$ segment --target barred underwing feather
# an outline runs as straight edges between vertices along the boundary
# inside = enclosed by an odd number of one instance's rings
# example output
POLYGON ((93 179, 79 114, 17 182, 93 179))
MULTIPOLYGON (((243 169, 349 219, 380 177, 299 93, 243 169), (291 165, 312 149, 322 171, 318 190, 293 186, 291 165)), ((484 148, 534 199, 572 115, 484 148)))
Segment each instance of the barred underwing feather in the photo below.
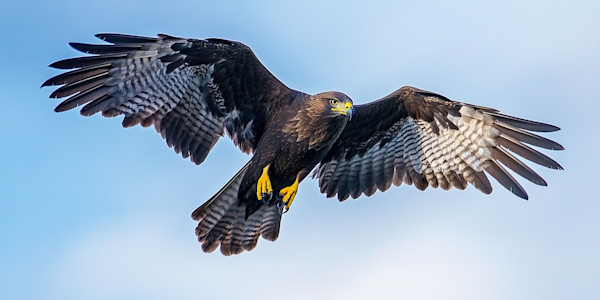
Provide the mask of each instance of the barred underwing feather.
POLYGON ((263 118, 279 111, 280 103, 288 103, 298 92, 289 89, 268 72, 249 48, 241 43, 216 39, 203 40, 178 38, 165 35, 154 38, 115 34, 99 34, 95 36, 111 44, 96 45, 79 43, 70 43, 73 48, 92 55, 61 60, 49 65, 55 68, 72 70, 49 79, 42 86, 62 85, 50 95, 54 98, 70 97, 57 106, 56 111, 65 111, 84 104, 80 114, 88 116, 101 112, 103 116, 112 117, 120 114, 124 115, 123 127, 128 127, 140 124, 146 127, 153 124, 169 145, 184 157, 189 157, 197 164, 201 164, 221 136, 226 132, 240 149, 247 153, 253 152, 264 130, 266 122, 253 120, 258 116, 263 118))
POLYGON ((349 197, 357 198, 360 194, 371 195, 378 189, 384 191, 392 184, 399 185, 403 182, 423 190, 428 186, 439 187, 446 190, 452 187, 463 189, 470 183, 487 195, 493 190, 485 174, 489 174, 517 196, 527 199, 527 194, 517 181, 497 163, 502 163, 523 177, 538 185, 546 185, 545 180, 505 149, 534 162, 555 169, 562 169, 558 163, 523 143, 554 150, 564 149, 560 144, 543 137, 533 134, 527 131, 549 132, 558 130, 558 127, 501 114, 494 109, 452 101, 439 95, 409 87, 405 87, 377 101, 364 105, 355 105, 356 122, 350 121, 341 136, 312 175, 318 178, 323 191, 329 197, 336 195, 341 202, 349 197), (381 120, 377 125, 366 123, 381 120))
MULTIPOLYGON (((332 175, 334 171, 338 168, 339 164, 337 160, 329 165, 328 164, 327 168, 323 168, 320 170, 320 174, 321 173, 319 178, 328 177, 332 175)), ((329 189, 329 185, 326 183, 322 185, 320 185, 320 189, 321 193, 331 194, 334 192, 329 189)), ((332 178, 332 181, 337 183, 337 176, 336 178, 332 178)))
POLYGON ((116 54, 127 53, 131 52, 135 50, 142 50, 142 45, 119 46, 109 45, 94 45, 90 44, 76 43, 73 42, 68 44, 73 48, 79 51, 90 54, 116 54))
POLYGON ((328 192, 328 197, 333 197, 337 193, 339 197, 345 195, 345 198, 339 198, 340 201, 346 200, 349 196, 348 189, 348 179, 350 178, 349 174, 350 170, 350 162, 346 160, 338 161, 339 165, 339 172, 332 172, 330 176, 334 177, 335 181, 330 182, 326 180, 329 177, 324 177, 323 183, 329 183, 328 192))
POLYGON ((472 169, 471 167, 467 166, 463 171, 464 176, 467 182, 473 184, 473 186, 485 194, 490 194, 492 191, 492 187, 487 177, 483 172, 478 172, 472 169))
MULTIPOLYGON (((380 149, 374 154, 373 171, 373 182, 376 183, 372 186, 381 191, 385 191, 385 164, 384 166, 385 158, 386 148, 380 146, 380 149)), ((376 190, 374 188, 371 192, 371 194, 374 194, 376 190)))
POLYGON ((65 59, 51 64, 48 66, 58 69, 67 69, 82 68, 106 64, 116 60, 116 59, 126 57, 126 54, 109 54, 111 55, 93 56, 81 57, 77 58, 65 59))
POLYGON ((105 64, 95 65, 90 67, 82 68, 67 72, 56 76, 49 79, 42 84, 41 87, 59 85, 68 84, 79 81, 83 79, 95 76, 99 74, 105 73, 110 70, 110 64, 105 64))
POLYGON ((554 150, 564 150, 564 148, 559 144, 553 141, 540 136, 523 131, 501 122, 497 122, 496 128, 499 129, 502 134, 511 137, 516 140, 532 145, 547 149, 554 150))
POLYGON ((350 196, 354 199, 358 198, 361 194, 360 185, 360 173, 362 162, 357 157, 355 161, 354 158, 350 165, 350 171, 347 177, 347 187, 349 191, 350 196))
POLYGON ((373 152, 366 152, 361 165, 361 169, 359 173, 359 180, 360 186, 359 190, 364 192, 366 195, 370 196, 369 191, 371 189, 375 186, 373 182, 372 173, 373 173, 372 166, 372 160, 373 152))
POLYGON ((93 76, 82 80, 67 84, 59 88, 53 92, 50 96, 52 98, 60 98, 68 96, 78 92, 90 90, 101 87, 104 83, 108 76, 107 73, 102 73, 93 76))
POLYGON ((536 150, 529 147, 523 144, 519 141, 509 137, 504 136, 500 136, 496 141, 499 145, 505 147, 511 151, 522 157, 540 165, 553 169, 563 170, 562 166, 552 159, 536 150))
POLYGON ((98 86, 97 88, 86 90, 88 91, 81 92, 75 95, 64 101, 59 105, 55 108, 55 112, 60 112, 68 110, 78 106, 82 104, 90 102, 90 100, 92 104, 95 101, 100 99, 99 103, 100 102, 104 102, 108 97, 107 95, 111 88, 112 87, 104 87, 98 86))
POLYGON ((494 160, 490 160, 485 163, 486 167, 485 168, 486 172, 496 179, 497 181, 507 189, 516 195, 524 199, 528 199, 527 194, 520 184, 501 166, 494 160))
POLYGON ((485 113, 494 117, 498 120, 506 124, 519 128, 531 131, 542 132, 552 132, 560 130, 560 128, 556 126, 548 124, 537 122, 519 118, 498 113, 490 112, 485 113))
POLYGON ((167 65, 166 73, 168 74, 171 73, 178 68, 186 63, 185 59, 183 58, 180 59, 172 62, 167 65))
POLYGON ((545 180, 527 166, 520 161, 509 153, 500 147, 493 147, 492 150, 492 157, 518 174, 523 177, 527 179, 533 183, 538 185, 547 186, 545 180))
POLYGON ((105 33, 97 34, 95 36, 100 39, 114 44, 125 44, 148 43, 153 43, 158 41, 159 39, 155 38, 147 37, 136 36, 123 34, 105 33))

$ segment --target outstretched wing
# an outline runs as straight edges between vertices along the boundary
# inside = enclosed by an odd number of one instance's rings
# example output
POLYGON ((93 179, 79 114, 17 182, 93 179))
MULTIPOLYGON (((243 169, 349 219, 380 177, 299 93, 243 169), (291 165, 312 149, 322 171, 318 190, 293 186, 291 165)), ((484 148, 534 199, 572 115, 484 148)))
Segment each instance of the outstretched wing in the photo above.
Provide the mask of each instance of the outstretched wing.
POLYGON ((490 175, 511 192, 524 199, 528 198, 524 189, 505 169, 503 165, 536 184, 545 186, 547 182, 511 153, 551 169, 563 169, 559 164, 545 155, 531 148, 527 144, 554 150, 564 150, 562 146, 555 142, 531 133, 529 131, 545 132, 558 131, 559 127, 504 115, 493 109, 452 101, 440 95, 405 86, 388 96, 365 105, 356 105, 353 118, 329 152, 312 174, 319 179, 320 191, 330 197, 337 195, 340 202, 351 196, 356 199, 363 193, 370 197, 376 190, 385 191, 393 184, 397 186, 402 183, 413 184, 422 191, 428 186, 449 190, 452 186, 464 190, 469 182, 485 194, 491 193, 492 187, 486 175, 490 175))
POLYGON ((160 35, 156 38, 111 34, 98 34, 97 37, 112 44, 97 45, 74 43, 69 44, 75 49, 94 55, 63 60, 50 64, 53 68, 74 70, 58 75, 44 82, 42 86, 64 85, 51 93, 50 98, 70 97, 55 107, 58 113, 86 104, 80 111, 86 117, 101 111, 106 118, 124 114, 123 126, 128 127, 140 124, 145 127, 153 124, 166 140, 168 145, 185 158, 190 157, 193 162, 200 164, 225 130, 240 149, 247 153, 254 151, 269 119, 279 112, 282 103, 290 103, 297 92, 288 88, 270 73, 247 46, 238 42, 216 39, 196 40, 160 35))

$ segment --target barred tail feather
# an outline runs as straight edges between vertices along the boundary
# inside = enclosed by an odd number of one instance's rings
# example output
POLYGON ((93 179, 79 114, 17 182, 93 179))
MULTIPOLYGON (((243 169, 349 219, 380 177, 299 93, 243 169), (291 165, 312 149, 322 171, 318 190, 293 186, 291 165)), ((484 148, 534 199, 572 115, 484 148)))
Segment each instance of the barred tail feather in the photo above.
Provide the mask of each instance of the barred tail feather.
POLYGON ((261 235, 267 240, 275 241, 279 234, 281 215, 277 206, 262 206, 257 211, 246 217, 246 204, 239 204, 238 191, 245 173, 249 165, 249 162, 216 194, 192 213, 192 218, 199 222, 196 230, 196 234, 204 252, 212 252, 220 246, 222 254, 227 256, 253 250, 256 246, 261 235))
POLYGON ((242 240, 242 245, 245 250, 250 251, 256 247, 258 239, 260 235, 260 227, 263 221, 264 212, 267 210, 268 206, 263 206, 257 211, 248 217, 244 230, 242 240))
POLYGON ((271 241, 275 241, 278 237, 280 229, 281 219, 282 214, 279 212, 279 208, 276 206, 265 207, 265 211, 263 217, 262 222, 259 229, 261 234, 264 239, 271 241))
POLYGON ((200 223, 196 229, 196 233, 200 239, 206 238, 208 234, 217 224, 221 220, 232 205, 237 202, 238 194, 238 190, 244 175, 249 164, 246 164, 227 184, 212 197, 193 212, 192 218, 200 223))

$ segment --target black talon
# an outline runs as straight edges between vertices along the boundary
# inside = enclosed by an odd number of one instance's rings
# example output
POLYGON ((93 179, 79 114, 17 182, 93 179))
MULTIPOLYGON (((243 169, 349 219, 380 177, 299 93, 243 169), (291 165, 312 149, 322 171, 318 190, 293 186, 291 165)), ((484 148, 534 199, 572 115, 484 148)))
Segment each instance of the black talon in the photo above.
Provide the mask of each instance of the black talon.
POLYGON ((279 210, 279 214, 283 214, 288 212, 289 210, 290 209, 286 208, 287 203, 283 202, 283 197, 277 197, 278 201, 277 204, 276 204, 279 210))
POLYGON ((286 207, 286 203, 282 202, 279 202, 277 205, 279 214, 281 215, 286 213, 290 210, 287 208, 286 207))
POLYGON ((264 193, 262 193, 262 199, 260 201, 264 204, 268 204, 273 198, 273 193, 272 191, 268 193, 270 194, 264 193))
POLYGON ((262 193, 262 197, 261 201, 263 204, 267 204, 269 202, 270 198, 267 193, 262 193))

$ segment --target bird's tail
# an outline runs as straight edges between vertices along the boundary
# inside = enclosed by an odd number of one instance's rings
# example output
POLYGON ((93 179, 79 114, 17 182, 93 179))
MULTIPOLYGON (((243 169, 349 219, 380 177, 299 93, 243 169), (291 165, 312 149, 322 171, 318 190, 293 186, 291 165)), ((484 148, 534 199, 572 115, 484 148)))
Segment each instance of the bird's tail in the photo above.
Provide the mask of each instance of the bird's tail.
POLYGON ((224 255, 239 254, 245 250, 249 251, 255 248, 260 235, 267 240, 274 241, 278 238, 281 219, 281 213, 276 205, 263 205, 255 212, 246 217, 246 204, 240 204, 238 197, 238 191, 245 173, 250 163, 247 163, 225 186, 206 202, 192 213, 192 218, 199 222, 196 230, 196 234, 204 252, 212 252, 221 244, 221 251, 224 255))

